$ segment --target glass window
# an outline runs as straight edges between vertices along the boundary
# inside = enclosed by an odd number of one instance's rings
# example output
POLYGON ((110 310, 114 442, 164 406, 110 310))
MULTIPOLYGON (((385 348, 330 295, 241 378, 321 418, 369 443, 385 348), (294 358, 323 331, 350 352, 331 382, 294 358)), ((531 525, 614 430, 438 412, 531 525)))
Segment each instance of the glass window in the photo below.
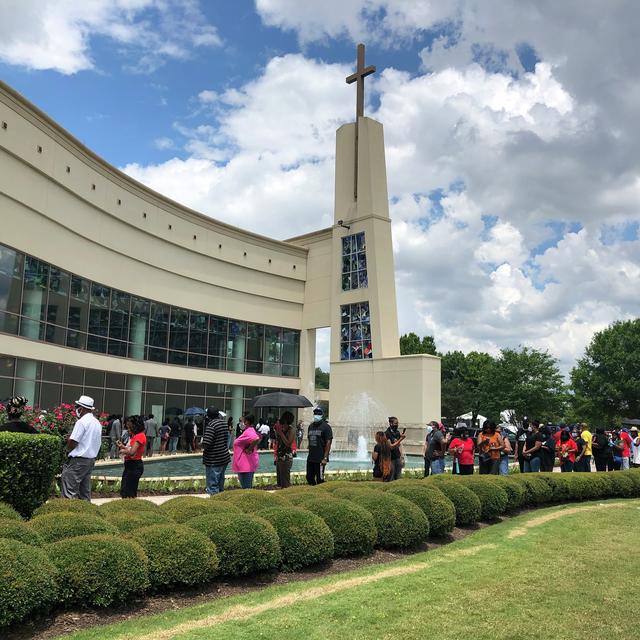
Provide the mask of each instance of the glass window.
POLYGON ((189 310, 173 307, 172 306, 171 313, 169 344, 169 348, 173 350, 186 352, 188 348, 189 322, 189 310))
POLYGON ((24 255, 7 247, 0 246, 0 311, 19 315, 21 308, 22 283, 24 264, 24 255))
POLYGON ((88 333, 94 335, 89 337, 87 344, 87 349, 93 351, 106 352, 107 340, 96 340, 93 336, 105 337, 108 335, 109 321, 109 311, 110 289, 99 284, 93 283, 91 287, 90 306, 88 328, 88 333))
POLYGON ((82 386, 78 386, 74 385, 64 384, 62 391, 62 403, 71 404, 75 402, 84 392, 82 386))
POLYGON ((90 284, 88 280, 72 275, 70 285, 68 323, 67 342, 67 346, 83 349, 86 344, 86 338, 85 334, 88 326, 89 300, 90 284))
POLYGON ((262 373, 263 369, 264 332, 264 324, 248 323, 247 328, 246 355, 246 371, 252 373, 262 373))
POLYGON ((341 360, 356 360, 372 358, 372 350, 370 320, 369 304, 367 301, 353 304, 341 306, 341 325, 340 348, 340 356, 341 360))
POLYGON ((103 411, 109 414, 115 414, 120 415, 124 413, 124 406, 125 392, 122 390, 105 389, 103 411))
POLYGON ((63 377, 63 365, 55 363, 42 362, 42 380, 49 382, 62 382, 63 377))
POLYGON ((14 395, 13 392, 13 378, 0 378, 0 397, 4 398, 8 398, 14 395))
POLYGON ((105 379, 105 372, 100 370, 86 369, 85 374, 84 385, 92 387, 103 387, 105 379))
POLYGON ((147 392, 165 393, 166 380, 162 378, 155 378, 147 377, 146 380, 146 388, 147 392))
POLYGON ((170 310, 170 306, 152 302, 150 308, 149 339, 149 346, 166 349, 168 345, 169 330, 170 310))
POLYGON ((62 271, 56 267, 51 266, 50 270, 48 300, 47 304, 46 319, 48 323, 60 326, 65 326, 67 321, 68 315, 69 298, 70 276, 67 272, 62 271))
POLYGON ((3 356, 0 359, 0 376, 7 377, 13 377, 15 369, 15 358, 11 357, 3 356))
POLYGON ((46 315, 46 304, 49 274, 49 265, 32 257, 27 256, 25 261, 24 280, 24 287, 22 305, 22 315, 33 320, 44 320, 46 315))
POLYGON ((39 408, 50 410, 60 405, 62 385, 60 384, 43 382, 41 385, 39 404, 39 408))
POLYGON ((167 380, 167 384, 166 391, 167 394, 174 394, 184 396, 185 394, 185 388, 186 382, 183 380, 167 380))
POLYGON ((343 237, 342 242, 342 290, 344 291, 368 287, 367 265, 365 235, 363 231, 349 236, 343 237))
POLYGON ((224 369, 226 363, 228 319, 211 316, 209 326, 208 353, 209 357, 207 363, 208 368, 213 369, 224 369))
POLYGON ((227 370, 240 372, 244 371, 244 364, 246 352, 246 336, 247 330, 246 323, 241 321, 231 320, 229 323, 229 327, 227 345, 227 370))
POLYGON ((190 312, 189 321, 189 347, 188 349, 190 353, 205 354, 207 353, 207 347, 209 324, 209 315, 195 312, 190 312))
POLYGON ((107 388, 118 389, 125 389, 125 376, 122 374, 107 372, 106 377, 105 385, 107 388))
POLYGON ((130 320, 130 310, 131 298, 128 294, 115 290, 112 291, 109 322, 109 338, 121 341, 127 341, 128 335, 130 320))

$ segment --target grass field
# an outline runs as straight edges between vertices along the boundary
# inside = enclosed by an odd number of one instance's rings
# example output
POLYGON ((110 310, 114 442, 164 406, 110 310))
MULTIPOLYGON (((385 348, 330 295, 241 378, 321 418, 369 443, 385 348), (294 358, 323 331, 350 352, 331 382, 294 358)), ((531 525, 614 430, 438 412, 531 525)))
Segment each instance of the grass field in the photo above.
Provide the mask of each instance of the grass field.
POLYGON ((250 640, 261 638, 284 640, 422 640, 426 638, 449 640, 465 638, 498 640, 502 638, 599 640, 603 638, 640 638, 640 625, 635 609, 640 593, 640 499, 563 506, 531 512, 478 531, 461 541, 391 563, 330 577, 269 588, 259 592, 106 627, 98 627, 62 637, 66 640, 140 640, 199 639, 250 640))

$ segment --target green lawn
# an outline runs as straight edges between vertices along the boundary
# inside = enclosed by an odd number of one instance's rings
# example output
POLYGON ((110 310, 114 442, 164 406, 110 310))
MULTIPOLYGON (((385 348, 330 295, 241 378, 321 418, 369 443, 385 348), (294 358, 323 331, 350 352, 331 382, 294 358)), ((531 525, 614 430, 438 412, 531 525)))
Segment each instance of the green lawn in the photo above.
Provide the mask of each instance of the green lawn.
POLYGON ((269 588, 247 595, 220 600, 208 604, 63 636, 73 640, 129 639, 160 640, 215 639, 342 640, 425 639, 450 640, 464 638, 495 640, 502 638, 599 640, 603 638, 640 638, 640 628, 634 611, 640 592, 640 558, 636 540, 640 525, 640 500, 628 500, 565 506, 540 510, 485 528, 456 543, 388 564, 325 578, 269 588), (547 520, 542 517, 565 511, 564 515, 547 520))

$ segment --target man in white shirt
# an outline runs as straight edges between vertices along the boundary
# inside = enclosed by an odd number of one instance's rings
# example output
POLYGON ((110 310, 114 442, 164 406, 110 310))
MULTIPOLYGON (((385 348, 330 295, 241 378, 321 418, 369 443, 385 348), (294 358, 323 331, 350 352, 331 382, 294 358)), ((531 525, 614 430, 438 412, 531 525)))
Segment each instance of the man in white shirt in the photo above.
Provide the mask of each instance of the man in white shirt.
POLYGON ((74 403, 77 420, 67 442, 68 457, 63 466, 62 475, 62 498, 91 500, 91 475, 101 444, 102 426, 92 412, 95 410, 93 398, 83 395, 74 403))
POLYGON ((630 430, 630 435, 632 443, 631 448, 631 468, 640 468, 640 438, 637 427, 633 426, 630 430))

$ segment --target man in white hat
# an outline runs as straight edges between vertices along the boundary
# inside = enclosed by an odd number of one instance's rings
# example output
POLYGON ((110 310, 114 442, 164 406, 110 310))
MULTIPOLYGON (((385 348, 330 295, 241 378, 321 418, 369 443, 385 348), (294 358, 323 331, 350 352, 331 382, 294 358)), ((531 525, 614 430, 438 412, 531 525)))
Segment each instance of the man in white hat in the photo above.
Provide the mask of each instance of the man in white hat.
POLYGON ((101 446, 102 426, 93 413, 95 409, 93 398, 83 395, 75 403, 75 412, 78 419, 75 424, 67 442, 68 457, 63 466, 62 475, 62 497, 76 499, 91 500, 91 473, 101 446))

